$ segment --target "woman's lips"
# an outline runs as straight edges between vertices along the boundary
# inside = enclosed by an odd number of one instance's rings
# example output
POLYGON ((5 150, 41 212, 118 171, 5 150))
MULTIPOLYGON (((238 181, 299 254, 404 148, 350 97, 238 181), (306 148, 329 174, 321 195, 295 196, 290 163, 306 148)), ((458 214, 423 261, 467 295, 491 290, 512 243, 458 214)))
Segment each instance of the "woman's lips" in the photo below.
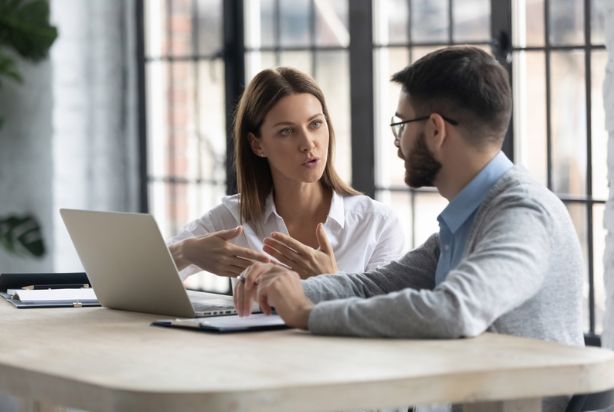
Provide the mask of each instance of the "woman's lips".
POLYGON ((303 163, 303 166, 310 168, 313 168, 317 166, 320 160, 319 158, 312 158, 303 163))

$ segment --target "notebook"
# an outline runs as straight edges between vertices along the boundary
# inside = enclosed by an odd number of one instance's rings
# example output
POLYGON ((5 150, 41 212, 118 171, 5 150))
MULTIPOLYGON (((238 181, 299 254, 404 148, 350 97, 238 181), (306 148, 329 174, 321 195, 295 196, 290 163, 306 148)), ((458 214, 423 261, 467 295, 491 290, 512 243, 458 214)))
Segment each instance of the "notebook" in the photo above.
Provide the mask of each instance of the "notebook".
MULTIPOLYGON (((68 209, 60 209, 60 213, 100 304, 108 308, 188 318, 210 316, 231 315, 236 313, 231 296, 202 292, 191 292, 189 297, 180 279, 176 266, 153 217, 148 214, 108 212, 68 209)), ((260 311, 255 303, 254 312, 260 311)))
POLYGON ((220 333, 243 332, 261 331, 268 330, 284 329, 288 328, 282 319, 277 315, 266 315, 261 313, 259 314, 253 314, 247 317, 240 317, 236 315, 211 318, 189 319, 177 319, 159 320, 152 322, 152 326, 170 327, 220 333))

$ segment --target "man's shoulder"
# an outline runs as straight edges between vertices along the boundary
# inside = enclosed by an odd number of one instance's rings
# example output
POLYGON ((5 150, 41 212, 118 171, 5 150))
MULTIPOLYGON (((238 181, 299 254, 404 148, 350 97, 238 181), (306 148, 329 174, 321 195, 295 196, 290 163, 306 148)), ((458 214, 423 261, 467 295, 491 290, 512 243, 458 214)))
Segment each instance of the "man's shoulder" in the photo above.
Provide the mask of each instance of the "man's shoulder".
POLYGON ((486 202, 506 199, 507 200, 515 199, 530 203, 562 204, 559 198, 543 184, 539 182, 522 166, 515 165, 500 178, 490 190, 486 198, 486 202))

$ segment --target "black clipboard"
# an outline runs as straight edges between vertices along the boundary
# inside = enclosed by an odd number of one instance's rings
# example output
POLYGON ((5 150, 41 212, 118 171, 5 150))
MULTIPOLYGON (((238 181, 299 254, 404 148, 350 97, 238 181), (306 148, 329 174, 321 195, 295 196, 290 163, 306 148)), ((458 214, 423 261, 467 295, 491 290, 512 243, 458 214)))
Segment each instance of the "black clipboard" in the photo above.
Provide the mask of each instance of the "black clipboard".
POLYGON ((253 332, 285 329, 289 328, 278 315, 253 314, 248 317, 241 318, 237 315, 223 316, 202 318, 176 319, 157 320, 151 323, 152 326, 186 329, 204 332, 223 333, 253 332))
POLYGON ((41 288, 65 288, 82 287, 90 283, 85 272, 67 272, 63 273, 0 273, 0 296, 12 304, 17 308, 21 309, 30 308, 46 308, 69 307, 95 307, 100 306, 100 303, 87 302, 59 303, 52 302, 42 303, 35 303, 23 302, 13 299, 7 292, 8 289, 18 289, 29 286, 41 288))

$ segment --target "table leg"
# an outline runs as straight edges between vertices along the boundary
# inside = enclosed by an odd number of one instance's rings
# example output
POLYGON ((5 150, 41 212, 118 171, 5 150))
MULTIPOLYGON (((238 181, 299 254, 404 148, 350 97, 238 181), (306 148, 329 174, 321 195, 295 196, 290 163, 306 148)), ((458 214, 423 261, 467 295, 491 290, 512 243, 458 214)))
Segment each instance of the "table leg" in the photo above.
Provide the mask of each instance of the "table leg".
POLYGON ((491 402, 469 403, 463 405, 463 412, 541 412, 541 399, 538 398, 534 399, 525 399, 491 402))

